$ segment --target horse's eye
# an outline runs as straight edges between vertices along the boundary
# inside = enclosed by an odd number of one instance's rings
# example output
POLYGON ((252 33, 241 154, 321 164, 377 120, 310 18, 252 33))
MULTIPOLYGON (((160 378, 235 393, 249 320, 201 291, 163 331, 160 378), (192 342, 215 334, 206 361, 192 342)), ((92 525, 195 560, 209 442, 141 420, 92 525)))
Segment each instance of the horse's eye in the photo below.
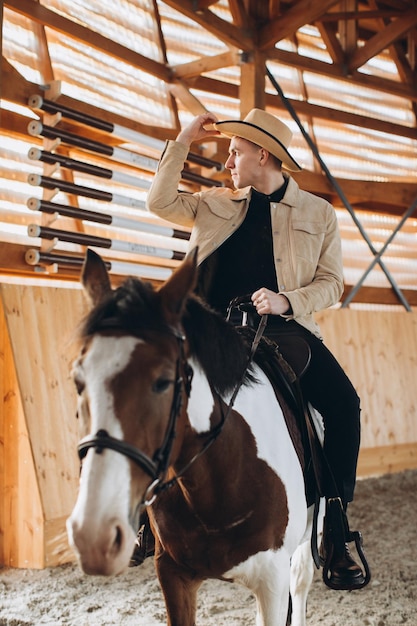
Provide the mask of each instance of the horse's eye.
POLYGON ((165 392, 172 383, 172 380, 171 380, 164 378, 159 378, 153 383, 152 387, 152 391, 159 394, 165 392))

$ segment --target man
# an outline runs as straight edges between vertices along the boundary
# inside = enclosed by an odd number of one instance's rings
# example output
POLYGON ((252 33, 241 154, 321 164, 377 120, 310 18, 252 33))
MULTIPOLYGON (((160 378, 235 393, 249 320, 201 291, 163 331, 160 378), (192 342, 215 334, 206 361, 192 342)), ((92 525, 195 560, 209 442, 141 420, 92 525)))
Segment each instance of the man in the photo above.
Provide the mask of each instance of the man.
MULTIPOLYGON (((218 121, 215 115, 208 112, 197 117, 178 134, 176 141, 168 141, 148 195, 147 204, 149 210, 166 220, 192 228, 190 247, 199 246, 199 269, 198 292, 212 307, 225 314, 230 301, 235 297, 250 293, 258 315, 269 315, 265 334, 279 342, 279 337, 291 335, 304 338, 311 348, 311 363, 300 381, 304 396, 322 415, 325 426, 325 452, 337 486, 336 494, 330 480, 326 493, 328 497, 340 496, 344 509, 353 498, 360 437, 360 402, 353 386, 336 360, 323 343, 313 313, 337 303, 343 291, 343 279, 341 245, 336 216, 333 207, 323 199, 301 190, 293 178, 283 172, 282 166, 293 172, 301 169, 287 150, 293 133, 277 117, 255 108, 242 120, 218 121), (229 155, 225 165, 230 171, 235 190, 218 187, 196 193, 179 192, 178 188, 184 163, 192 143, 221 134, 230 137, 229 155)), ((364 578, 362 571, 350 555, 347 545, 343 544, 342 549, 335 550, 331 570, 331 582, 335 588, 353 588, 361 585, 364 578)))

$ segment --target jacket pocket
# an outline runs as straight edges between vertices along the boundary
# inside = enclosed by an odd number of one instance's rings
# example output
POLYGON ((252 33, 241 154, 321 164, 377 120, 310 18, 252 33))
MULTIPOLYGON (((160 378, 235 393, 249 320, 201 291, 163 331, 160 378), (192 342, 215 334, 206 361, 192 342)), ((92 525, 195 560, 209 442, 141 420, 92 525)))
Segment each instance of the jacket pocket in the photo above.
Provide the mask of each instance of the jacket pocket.
POLYGON ((319 260, 322 247, 326 232, 325 227, 321 222, 295 220, 291 223, 294 248, 296 256, 302 259, 306 260, 315 265, 314 271, 319 260))

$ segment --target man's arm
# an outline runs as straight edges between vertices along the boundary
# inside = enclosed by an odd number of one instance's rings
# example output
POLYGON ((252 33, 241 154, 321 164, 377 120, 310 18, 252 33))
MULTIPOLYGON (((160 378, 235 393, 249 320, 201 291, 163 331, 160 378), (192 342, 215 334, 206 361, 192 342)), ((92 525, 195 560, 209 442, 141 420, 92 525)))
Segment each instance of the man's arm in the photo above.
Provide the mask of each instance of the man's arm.
POLYGON ((178 191, 181 178, 181 173, 191 145, 194 141, 203 140, 211 136, 220 135, 217 131, 209 126, 218 120, 212 113, 205 113, 197 117, 178 134, 176 141, 168 141, 161 158, 151 186, 148 192, 146 204, 149 211, 166 220, 188 227, 192 227, 199 202, 198 194, 178 191))

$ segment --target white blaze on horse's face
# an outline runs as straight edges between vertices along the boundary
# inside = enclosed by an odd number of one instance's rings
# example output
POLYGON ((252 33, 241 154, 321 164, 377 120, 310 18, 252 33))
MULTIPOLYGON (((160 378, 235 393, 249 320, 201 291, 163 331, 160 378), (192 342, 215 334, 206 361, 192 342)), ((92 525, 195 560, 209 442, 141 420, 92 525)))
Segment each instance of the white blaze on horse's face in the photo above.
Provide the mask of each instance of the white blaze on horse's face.
MULTIPOLYGON (((67 524, 70 538, 76 549, 82 556, 82 567, 87 573, 107 574, 118 573, 128 562, 133 549, 134 533, 129 523, 130 495, 130 464, 126 457, 110 450, 104 450, 100 455, 92 448, 84 460, 77 503, 67 524)), ((113 394, 109 383, 119 374, 123 372, 130 362, 135 349, 141 340, 127 336, 116 338, 97 335, 93 338, 83 358, 77 362, 74 377, 81 397, 79 410, 85 418, 88 411, 91 424, 90 428, 93 434, 102 428, 115 438, 123 439, 124 435, 121 423, 116 417, 113 394)))
POLYGON ((123 436, 121 426, 115 414, 114 399, 109 384, 116 376, 124 371, 130 362, 136 346, 143 341, 131 336, 124 336, 118 337, 116 342, 114 336, 106 336, 98 335, 93 338, 81 365, 84 382, 88 384, 86 391, 88 398, 91 427, 93 433, 100 429, 105 429, 111 436, 119 438, 123 436))

